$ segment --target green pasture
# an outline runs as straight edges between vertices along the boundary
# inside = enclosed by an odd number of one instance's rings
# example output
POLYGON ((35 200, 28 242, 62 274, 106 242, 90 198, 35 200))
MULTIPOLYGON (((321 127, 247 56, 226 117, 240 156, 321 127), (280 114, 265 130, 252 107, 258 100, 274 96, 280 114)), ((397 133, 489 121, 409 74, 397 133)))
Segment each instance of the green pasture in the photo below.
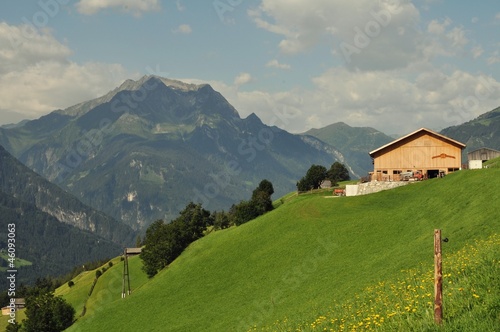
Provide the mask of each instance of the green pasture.
MULTIPOLYGON (((443 249, 450 254, 457 252, 474 241, 481 241, 500 231, 499 190, 500 172, 497 168, 472 171, 461 171, 442 178, 413 183, 403 187, 366 196, 329 198, 324 193, 299 195, 286 200, 275 210, 244 225, 212 233, 189 246, 187 250, 166 269, 137 289, 129 298, 108 300, 95 305, 95 311, 84 316, 67 331, 91 331, 98 330, 121 331, 246 331, 252 329, 270 329, 274 326, 282 326, 288 330, 314 320, 337 303, 347 303, 368 287, 398 278, 402 270, 419 269, 430 270, 433 263, 433 231, 438 227, 449 240, 443 249)), ((115 280, 111 288, 118 288, 122 284, 115 280)))

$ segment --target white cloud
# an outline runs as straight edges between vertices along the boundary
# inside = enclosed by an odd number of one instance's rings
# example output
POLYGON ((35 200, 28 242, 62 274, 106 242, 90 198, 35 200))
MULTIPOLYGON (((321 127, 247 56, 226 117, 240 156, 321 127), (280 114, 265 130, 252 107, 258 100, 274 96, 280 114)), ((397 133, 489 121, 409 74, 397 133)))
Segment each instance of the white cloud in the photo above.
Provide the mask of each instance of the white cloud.
POLYGON ((270 67, 275 68, 287 70, 291 68, 291 66, 287 64, 285 64, 279 63, 279 61, 275 59, 274 59, 266 63, 266 67, 270 67))
POLYGON ((177 28, 172 31, 175 33, 186 34, 190 34, 192 31, 192 29, 190 25, 186 24, 182 24, 177 27, 177 28))
POLYGON ((262 0, 258 9, 249 11, 249 15, 254 21, 257 26, 279 35, 283 37, 278 46, 283 53, 294 54, 309 50, 328 39, 332 46, 332 53, 345 61, 348 67, 364 69, 387 69, 404 67, 410 62, 419 57, 419 42, 420 32, 415 28, 420 19, 418 10, 409 1, 378 1, 364 0, 354 1, 332 0, 323 0, 311 1, 299 0, 291 2, 286 0, 262 0))
POLYGON ((72 54, 71 50, 65 45, 56 40, 47 30, 35 30, 31 27, 27 25, 15 26, 11 26, 4 22, 0 22, 0 74, 2 74, 13 71, 21 70, 36 63, 36 62, 46 60, 63 61, 72 54))
POLYGON ((234 80, 234 85, 239 86, 246 84, 252 81, 253 79, 251 75, 251 74, 244 72, 242 73, 240 73, 234 80))
POLYGON ((65 45, 60 43, 47 31, 31 31, 30 34, 22 33, 26 26, 12 26, 0 22, 0 107, 3 123, 16 122, 21 118, 36 118, 56 109, 65 108, 86 100, 97 97, 119 85, 129 75, 121 65, 115 64, 92 63, 78 64, 67 59, 73 52, 65 45))
POLYGON ((484 50, 481 46, 476 46, 472 48, 471 52, 474 59, 476 59, 480 57, 483 54, 484 50))
POLYGON ((157 11, 161 8, 160 4, 158 0, 80 0, 76 5, 77 9, 81 14, 90 15, 95 14, 100 11, 110 8, 133 14, 135 16, 140 16, 144 12, 157 11))
POLYGON ((496 51, 492 53, 490 57, 488 57, 487 62, 490 65, 497 64, 495 63, 500 63, 500 52, 498 51, 496 51))
POLYGON ((428 24, 427 29, 428 34, 426 36, 424 53, 427 59, 431 59, 435 56, 445 56, 449 57, 465 53, 464 52, 466 47, 469 43, 466 33, 463 27, 456 27, 452 26, 452 21, 448 17, 442 21, 434 20, 428 24))
MULTIPOLYGON (((352 126, 369 126, 390 134, 405 134, 422 127, 438 130, 446 127, 463 123, 495 108, 500 104, 500 83, 491 77, 479 74, 475 75, 459 70, 448 73, 429 65, 420 65, 411 68, 388 71, 352 71, 347 68, 331 68, 312 80, 314 87, 310 89, 297 88, 290 90, 273 93, 259 90, 242 91, 236 86, 216 81, 208 82, 227 99, 238 111, 243 118, 255 112, 265 124, 274 125, 292 132, 304 132, 311 128, 322 127, 336 122, 343 121, 352 126)), ((187 80, 193 83, 202 83, 198 80, 187 80)))
POLYGON ((176 6, 178 11, 183 11, 187 8, 180 2, 182 1, 178 0, 176 2, 176 6))

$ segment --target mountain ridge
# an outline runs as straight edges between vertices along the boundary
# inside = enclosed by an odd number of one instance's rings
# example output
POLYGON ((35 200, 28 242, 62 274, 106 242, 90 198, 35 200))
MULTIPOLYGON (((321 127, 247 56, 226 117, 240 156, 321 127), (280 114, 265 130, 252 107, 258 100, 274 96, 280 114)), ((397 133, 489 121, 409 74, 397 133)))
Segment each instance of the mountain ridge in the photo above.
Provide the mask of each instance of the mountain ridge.
POLYGON ((462 124, 445 128, 439 133, 459 141, 467 145, 464 150, 462 162, 467 161, 467 153, 476 149, 484 147, 500 150, 500 106, 488 112, 484 113, 473 119, 462 124))
POLYGON ((135 234, 131 229, 101 212, 84 205, 78 199, 47 180, 24 165, 17 160, 0 145, 0 191, 21 200, 34 206, 41 211, 50 215, 59 221, 76 227, 82 230, 91 232, 116 243, 125 245, 130 243, 134 240, 135 234))
POLYGON ((191 199, 202 199, 209 209, 227 209, 233 204, 248 197, 253 189, 265 177, 274 184, 278 194, 284 194, 294 189, 296 183, 313 163, 329 166, 335 161, 344 159, 341 153, 316 138, 305 139, 275 127, 266 126, 254 113, 242 119, 236 110, 222 95, 207 84, 194 85, 152 76, 145 76, 137 81, 127 81, 103 97, 68 108, 66 112, 56 111, 16 129, 0 129, 0 140, 11 153, 36 172, 55 182, 75 195, 86 204, 103 211, 137 229, 145 227, 155 219, 173 219, 191 199), (38 127, 30 132, 29 127, 38 127))

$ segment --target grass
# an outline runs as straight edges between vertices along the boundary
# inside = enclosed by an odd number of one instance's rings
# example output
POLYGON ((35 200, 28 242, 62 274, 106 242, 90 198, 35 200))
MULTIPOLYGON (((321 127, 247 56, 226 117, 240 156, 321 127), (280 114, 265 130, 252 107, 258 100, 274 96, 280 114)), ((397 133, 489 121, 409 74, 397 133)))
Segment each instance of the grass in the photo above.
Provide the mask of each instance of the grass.
MULTIPOLYGON (((32 262, 16 257, 14 263, 15 267, 18 268, 22 266, 27 266, 32 265, 32 262)), ((5 252, 0 252, 0 259, 3 259, 8 265, 9 261, 9 257, 7 253, 5 252)), ((8 270, 10 268, 6 267, 0 267, 0 272, 4 272, 8 270)))
POLYGON ((500 168, 500 157, 499 157, 487 161, 483 163, 483 167, 488 168, 500 168))
MULTIPOLYGON (((73 279, 74 286, 69 287, 68 282, 55 290, 54 295, 63 297, 68 303, 72 305, 76 312, 75 318, 80 319, 83 317, 95 315, 99 310, 116 301, 121 301, 123 267, 124 263, 119 256, 111 260, 113 266, 109 267, 108 263, 94 270, 86 271, 82 273, 73 279), (101 270, 106 267, 106 271, 99 277, 90 297, 89 294, 90 288, 95 278, 97 269, 101 270), (84 311, 85 306, 85 315, 81 316, 84 311)), ((142 262, 138 256, 129 257, 129 271, 132 294, 149 280, 146 275, 142 270, 142 262)), ((3 315, 0 319, 0 331, 4 331, 8 324, 8 317, 3 315)), ((26 318, 24 309, 17 312, 16 319, 19 322, 26 318)))
POLYGON ((415 269, 401 271, 394 279, 377 283, 368 287, 348 300, 341 303, 333 301, 329 309, 324 311, 313 320, 296 325, 290 325, 287 318, 263 329, 267 331, 376 331, 497 331, 500 325, 500 235, 494 234, 490 238, 467 245, 460 251, 442 256, 446 267, 443 277, 444 283, 443 288, 444 310, 442 326, 437 326, 434 321, 434 271, 423 265, 415 269))
MULTIPOLYGON (((449 255, 457 254, 477 241, 488 241, 492 235, 500 233, 500 212, 498 208, 500 177, 499 169, 485 169, 480 171, 460 171, 445 177, 365 196, 325 199, 322 194, 293 196, 275 210, 244 225, 212 233, 191 245, 176 261, 124 300, 104 301, 93 314, 86 315, 67 331, 92 331, 96 330, 127 331, 147 330, 153 331, 246 331, 250 329, 265 330, 279 327, 285 330, 293 330, 316 321, 320 317, 329 317, 330 308, 345 304, 360 310, 369 303, 370 294, 365 291, 383 283, 388 290, 393 285, 404 270, 424 278, 433 262, 433 230, 439 227, 450 240, 444 248, 449 255)), ((414 326, 428 326, 428 316, 416 317, 414 326)), ((488 285, 486 281, 475 287, 485 294, 488 285)), ((450 317, 446 326, 458 326, 454 318, 450 317)), ((476 279, 475 269, 470 272, 476 279)))

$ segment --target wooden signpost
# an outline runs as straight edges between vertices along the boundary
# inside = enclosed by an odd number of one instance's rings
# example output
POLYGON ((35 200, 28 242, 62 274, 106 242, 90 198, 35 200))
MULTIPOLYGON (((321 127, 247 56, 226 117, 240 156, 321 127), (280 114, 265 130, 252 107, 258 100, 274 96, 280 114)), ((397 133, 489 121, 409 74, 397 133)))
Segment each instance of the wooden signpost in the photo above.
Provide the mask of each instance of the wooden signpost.
POLYGON ((434 278, 435 282, 434 286, 434 319, 436 324, 441 325, 443 316, 442 307, 442 267, 441 234, 441 229, 434 229, 434 257, 435 267, 434 278))

